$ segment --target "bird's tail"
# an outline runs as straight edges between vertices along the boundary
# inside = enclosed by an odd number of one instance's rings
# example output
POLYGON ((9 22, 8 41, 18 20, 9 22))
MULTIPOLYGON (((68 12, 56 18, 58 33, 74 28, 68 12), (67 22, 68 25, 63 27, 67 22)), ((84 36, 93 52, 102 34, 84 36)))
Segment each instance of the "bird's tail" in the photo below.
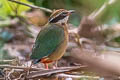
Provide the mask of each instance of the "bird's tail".
POLYGON ((32 63, 35 64, 39 63, 41 60, 42 59, 36 59, 38 60, 33 60, 32 63))

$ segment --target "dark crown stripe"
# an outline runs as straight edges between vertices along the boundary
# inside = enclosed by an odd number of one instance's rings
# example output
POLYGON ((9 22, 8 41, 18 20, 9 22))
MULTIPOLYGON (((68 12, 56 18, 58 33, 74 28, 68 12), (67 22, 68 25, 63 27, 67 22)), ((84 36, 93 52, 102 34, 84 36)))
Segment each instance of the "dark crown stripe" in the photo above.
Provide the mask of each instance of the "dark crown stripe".
POLYGON ((64 19, 67 15, 66 14, 68 13, 65 12, 63 12, 57 16, 56 17, 51 19, 52 18, 49 19, 50 23, 55 23, 59 21, 60 20, 64 19))

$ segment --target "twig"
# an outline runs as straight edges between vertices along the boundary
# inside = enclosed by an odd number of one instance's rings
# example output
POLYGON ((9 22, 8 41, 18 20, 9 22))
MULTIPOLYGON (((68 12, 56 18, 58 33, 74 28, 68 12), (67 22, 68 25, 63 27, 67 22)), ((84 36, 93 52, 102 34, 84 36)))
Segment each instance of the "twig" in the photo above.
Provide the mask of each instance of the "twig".
POLYGON ((20 80, 25 73, 21 73, 23 74, 20 74, 20 76, 14 80, 20 80))
MULTIPOLYGON (((28 69, 29 67, 18 66, 6 65, 0 65, 0 68, 8 68, 21 69, 28 69)), ((45 69, 36 68, 32 68, 31 66, 30 70, 35 71, 43 70, 45 69)))
POLYGON ((75 70, 81 68, 85 67, 86 66, 76 66, 72 67, 64 67, 56 69, 44 70, 39 71, 31 73, 31 74, 27 76, 28 79, 40 77, 44 76, 49 75, 60 73, 62 73, 75 70))
POLYGON ((12 60, 0 60, 0 62, 6 63, 7 61, 8 63, 14 61, 12 60))
POLYGON ((19 4, 27 6, 31 8, 38 9, 40 9, 47 12, 52 13, 52 10, 46 8, 40 7, 33 5, 27 4, 19 1, 13 0, 7 0, 18 4, 19 4))
POLYGON ((16 69, 13 69, 8 73, 7 78, 9 80, 11 80, 10 75, 15 72, 13 71, 16 69))
POLYGON ((91 76, 79 75, 72 75, 61 73, 62 74, 58 74, 57 77, 65 77, 69 78, 67 77, 72 78, 77 78, 75 79, 79 78, 77 79, 84 78, 90 78, 99 79, 101 77, 95 76, 91 76))

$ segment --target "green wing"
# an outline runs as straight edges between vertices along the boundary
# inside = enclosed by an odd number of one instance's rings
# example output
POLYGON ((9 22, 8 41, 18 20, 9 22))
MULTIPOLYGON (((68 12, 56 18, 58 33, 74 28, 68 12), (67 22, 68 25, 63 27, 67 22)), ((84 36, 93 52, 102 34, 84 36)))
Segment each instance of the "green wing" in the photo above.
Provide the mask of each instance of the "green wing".
POLYGON ((64 29, 58 25, 53 24, 49 25, 49 26, 44 28, 44 29, 41 30, 36 39, 35 44, 33 48, 31 57, 32 59, 36 59, 40 60, 40 59, 53 53, 56 49, 57 48, 58 48, 60 44, 61 44, 64 39, 64 29))

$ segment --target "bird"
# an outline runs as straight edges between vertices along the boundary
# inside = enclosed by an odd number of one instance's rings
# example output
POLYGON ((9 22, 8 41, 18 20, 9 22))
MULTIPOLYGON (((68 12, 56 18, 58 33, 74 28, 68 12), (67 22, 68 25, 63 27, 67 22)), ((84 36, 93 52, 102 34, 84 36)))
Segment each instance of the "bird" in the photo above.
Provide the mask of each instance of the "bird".
POLYGON ((56 9, 58 10, 53 11, 53 12, 50 16, 46 25, 42 28, 38 34, 32 49, 32 53, 30 57, 33 60, 33 64, 36 64, 40 62, 44 64, 46 69, 48 69, 48 64, 54 62, 55 60, 55 62, 59 60, 64 54, 66 50, 68 41, 69 40, 68 35, 68 23, 69 15, 70 17, 71 13, 74 13, 74 10, 56 9))

